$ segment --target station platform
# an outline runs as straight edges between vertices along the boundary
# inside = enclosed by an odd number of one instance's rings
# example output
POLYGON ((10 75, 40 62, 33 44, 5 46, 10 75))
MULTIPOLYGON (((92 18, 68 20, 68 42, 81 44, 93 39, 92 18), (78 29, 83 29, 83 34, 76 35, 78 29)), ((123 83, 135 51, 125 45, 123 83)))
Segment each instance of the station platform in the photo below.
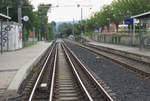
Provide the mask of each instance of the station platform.
POLYGON ((139 47, 132 47, 123 45, 119 45, 107 43, 103 43, 99 42, 93 40, 88 37, 82 36, 82 38, 86 40, 87 41, 89 41, 87 43, 95 45, 104 47, 116 50, 121 51, 127 52, 133 54, 131 53, 143 56, 150 57, 150 50, 143 49, 141 50, 140 51, 139 47))
POLYGON ((46 50, 51 44, 51 43, 46 42, 43 41, 39 42, 35 45, 15 51, 9 52, 5 52, 2 54, 0 54, 0 96, 1 98, 2 94, 6 93, 6 91, 17 91, 17 90, 27 74, 28 71, 29 73, 29 70, 39 59, 44 53, 46 50))
MULTIPOLYGON (((146 49, 141 50, 137 47, 133 47, 120 45, 111 44, 107 43, 103 43, 92 41, 88 41, 87 43, 94 46, 99 47, 101 47, 101 49, 108 50, 111 52, 113 52, 119 54, 123 56, 129 57, 140 61, 142 62, 142 61, 149 64, 150 62, 150 50, 146 50, 146 49)), ((133 66, 135 65, 131 63, 133 67, 144 72, 145 73, 149 74, 150 72, 150 70, 149 65, 141 66, 142 65, 133 66)))
MULTIPOLYGON (((142 61, 149 64, 150 62, 150 50, 142 48, 144 49, 140 50, 139 47, 134 47, 121 45, 106 43, 98 42, 93 40, 88 37, 84 37, 86 36, 82 37, 85 41, 86 39, 86 43, 87 43, 94 46, 104 48, 102 49, 110 50, 112 52, 119 54, 123 56, 129 57, 137 60, 142 61)), ((144 72, 149 74, 150 73, 150 69, 148 65, 146 66, 141 66, 143 67, 139 66, 134 67, 144 72)))
POLYGON ((131 53, 143 56, 150 57, 150 50, 146 50, 142 49, 144 50, 139 50, 139 48, 137 47, 132 47, 120 45, 110 44, 106 43, 102 43, 93 41, 91 41, 87 43, 91 44, 104 47, 113 49, 116 50, 123 51, 133 54, 131 53))

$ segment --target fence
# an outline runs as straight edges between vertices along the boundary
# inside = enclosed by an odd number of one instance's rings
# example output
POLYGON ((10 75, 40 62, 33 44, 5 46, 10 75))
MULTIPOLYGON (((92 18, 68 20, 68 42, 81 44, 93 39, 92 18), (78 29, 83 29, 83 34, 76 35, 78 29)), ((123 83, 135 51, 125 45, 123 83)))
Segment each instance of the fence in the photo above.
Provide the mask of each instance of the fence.
POLYGON ((134 35, 133 34, 131 35, 132 34, 122 33, 110 33, 112 34, 108 33, 110 34, 102 33, 93 33, 91 37, 93 40, 105 43, 117 44, 122 45, 132 46, 144 48, 148 48, 149 50, 150 46, 150 33, 138 33, 134 35))

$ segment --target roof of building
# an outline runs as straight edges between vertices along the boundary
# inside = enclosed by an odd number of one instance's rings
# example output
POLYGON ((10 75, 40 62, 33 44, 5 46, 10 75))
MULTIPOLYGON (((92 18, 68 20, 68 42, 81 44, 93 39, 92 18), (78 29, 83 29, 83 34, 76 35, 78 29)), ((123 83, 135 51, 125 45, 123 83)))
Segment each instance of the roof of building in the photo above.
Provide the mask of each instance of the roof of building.
POLYGON ((0 14, 0 19, 10 19, 12 18, 1 13, 0 14))
POLYGON ((145 18, 150 18, 150 11, 148 12, 139 14, 131 17, 132 18, 142 19, 145 18))

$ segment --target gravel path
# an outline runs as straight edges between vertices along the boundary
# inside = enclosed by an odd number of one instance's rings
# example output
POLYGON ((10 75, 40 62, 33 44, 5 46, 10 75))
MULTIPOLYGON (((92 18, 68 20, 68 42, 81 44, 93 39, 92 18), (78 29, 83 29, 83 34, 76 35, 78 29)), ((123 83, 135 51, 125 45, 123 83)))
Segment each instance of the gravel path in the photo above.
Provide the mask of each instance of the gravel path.
POLYGON ((143 78, 139 77, 135 74, 131 72, 129 72, 115 64, 112 63, 105 59, 100 58, 96 58, 97 56, 93 54, 92 54, 84 49, 83 48, 79 48, 79 46, 71 44, 67 42, 66 42, 69 47, 74 51, 76 55, 86 63, 101 79, 116 93, 117 100, 120 101, 150 101, 150 80, 143 80, 143 78))

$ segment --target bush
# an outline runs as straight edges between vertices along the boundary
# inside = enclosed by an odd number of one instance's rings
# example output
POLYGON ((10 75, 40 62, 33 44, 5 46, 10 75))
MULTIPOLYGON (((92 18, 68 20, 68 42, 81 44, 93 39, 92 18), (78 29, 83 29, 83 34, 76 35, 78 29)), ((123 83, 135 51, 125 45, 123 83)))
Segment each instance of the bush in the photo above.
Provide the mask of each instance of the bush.
POLYGON ((81 35, 76 35, 75 38, 75 40, 79 40, 77 41, 81 40, 81 35))

